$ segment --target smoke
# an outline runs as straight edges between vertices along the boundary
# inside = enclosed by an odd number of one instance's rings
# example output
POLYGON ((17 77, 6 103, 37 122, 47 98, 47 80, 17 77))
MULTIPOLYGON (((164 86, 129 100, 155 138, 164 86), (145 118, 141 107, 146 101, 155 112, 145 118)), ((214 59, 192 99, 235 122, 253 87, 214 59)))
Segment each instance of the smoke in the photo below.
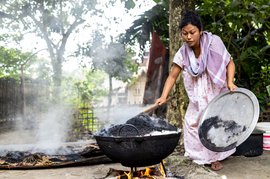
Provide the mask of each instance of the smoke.
POLYGON ((21 119, 16 121, 16 126, 13 130, 9 130, 8 132, 0 134, 0 153, 4 153, 7 151, 22 151, 41 152, 47 154, 55 154, 60 152, 62 154, 66 153, 66 151, 59 151, 60 149, 63 150, 63 145, 66 141, 68 137, 69 131, 71 127, 73 116, 73 111, 70 106, 56 105, 49 107, 47 111, 39 114, 35 114, 34 119, 28 120, 30 119, 23 120, 21 119))
POLYGON ((37 129, 38 133, 37 134, 37 148, 50 150, 52 152, 46 152, 49 153, 53 152, 56 150, 63 145, 63 144, 66 140, 71 123, 72 116, 73 112, 71 111, 69 107, 59 106, 54 106, 50 108, 49 108, 47 113, 46 113, 42 115, 41 116, 40 122, 37 129))
POLYGON ((144 111, 147 107, 148 106, 138 105, 117 105, 115 106, 114 106, 109 109, 105 107, 106 108, 95 108, 94 110, 95 114, 98 118, 101 123, 103 123, 103 126, 100 127, 108 128, 112 126, 113 125, 122 124, 126 123, 126 121, 136 116, 144 111))

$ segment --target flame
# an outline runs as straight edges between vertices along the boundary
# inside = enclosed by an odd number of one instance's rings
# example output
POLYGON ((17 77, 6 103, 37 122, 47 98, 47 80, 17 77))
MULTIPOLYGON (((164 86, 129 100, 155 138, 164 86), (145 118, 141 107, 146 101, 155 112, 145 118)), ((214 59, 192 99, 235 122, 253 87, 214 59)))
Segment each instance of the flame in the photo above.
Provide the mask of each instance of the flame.
POLYGON ((141 177, 146 177, 155 178, 153 177, 152 177, 154 169, 153 167, 149 168, 150 167, 146 167, 145 170, 141 170, 138 176, 136 176, 140 178, 141 177))
POLYGON ((164 167, 163 163, 161 163, 158 165, 147 167, 146 168, 142 170, 134 171, 133 173, 130 171, 118 171, 118 174, 117 179, 142 179, 140 178, 147 179, 156 179, 157 176, 161 176, 165 178, 166 176, 166 171, 164 167))
POLYGON ((132 179, 132 173, 130 172, 124 172, 125 176, 127 176, 128 179, 132 179))
POLYGON ((159 169, 158 170, 164 178, 165 176, 166 178, 166 171, 163 164, 166 162, 162 161, 164 162, 159 164, 159 169))
POLYGON ((150 176, 152 171, 154 171, 152 169, 147 167, 145 170, 145 171, 142 176, 150 176))

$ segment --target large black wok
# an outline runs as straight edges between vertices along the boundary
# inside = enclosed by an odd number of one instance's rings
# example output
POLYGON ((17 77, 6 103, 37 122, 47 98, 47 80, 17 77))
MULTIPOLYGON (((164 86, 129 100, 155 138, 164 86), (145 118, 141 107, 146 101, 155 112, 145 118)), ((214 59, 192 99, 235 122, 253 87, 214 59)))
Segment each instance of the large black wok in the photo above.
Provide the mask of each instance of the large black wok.
POLYGON ((146 114, 142 114, 127 121, 126 124, 114 126, 104 133, 105 129, 98 134, 94 136, 100 148, 104 153, 106 155, 114 161, 120 163, 124 166, 131 167, 139 167, 148 166, 160 163, 161 161, 173 152, 178 143, 180 137, 181 131, 175 127, 167 123, 163 120, 158 120, 153 123, 152 119, 146 114), (157 135, 152 133, 158 131, 160 132, 157 135))

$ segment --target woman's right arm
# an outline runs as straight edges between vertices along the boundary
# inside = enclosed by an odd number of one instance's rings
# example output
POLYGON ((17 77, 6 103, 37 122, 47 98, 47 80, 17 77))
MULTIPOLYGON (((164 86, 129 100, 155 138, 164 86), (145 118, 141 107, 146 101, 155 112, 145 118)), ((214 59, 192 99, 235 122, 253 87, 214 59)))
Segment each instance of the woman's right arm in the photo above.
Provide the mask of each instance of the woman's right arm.
POLYGON ((167 98, 170 92, 178 77, 178 76, 180 73, 182 69, 178 65, 174 64, 173 64, 172 68, 168 77, 166 81, 164 86, 163 91, 160 98, 157 99, 155 103, 156 104, 160 105, 166 102, 167 100, 167 98))

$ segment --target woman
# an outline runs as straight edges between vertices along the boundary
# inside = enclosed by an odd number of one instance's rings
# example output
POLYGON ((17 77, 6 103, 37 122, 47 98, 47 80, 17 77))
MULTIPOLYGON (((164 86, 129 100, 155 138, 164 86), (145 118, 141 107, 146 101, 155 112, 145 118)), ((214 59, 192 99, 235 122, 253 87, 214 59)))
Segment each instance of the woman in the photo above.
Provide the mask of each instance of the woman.
POLYGON ((233 81, 234 77, 235 69, 234 63, 220 38, 210 32, 202 31, 202 26, 200 18, 195 12, 187 12, 184 16, 179 26, 181 36, 184 42, 183 46, 179 49, 174 58, 172 68, 164 86, 164 88, 160 98, 156 100, 156 104, 160 105, 166 102, 166 100, 178 76, 181 71, 183 76, 185 89, 189 98, 189 104, 185 115, 184 126, 184 138, 185 156, 187 156, 196 163, 201 164, 210 164, 213 170, 219 170, 223 167, 220 161, 226 158, 235 152, 235 149, 225 152, 214 152, 207 149, 201 144, 198 133, 198 125, 201 114, 211 100, 216 96, 227 89, 231 91, 235 90, 237 88, 233 81))

